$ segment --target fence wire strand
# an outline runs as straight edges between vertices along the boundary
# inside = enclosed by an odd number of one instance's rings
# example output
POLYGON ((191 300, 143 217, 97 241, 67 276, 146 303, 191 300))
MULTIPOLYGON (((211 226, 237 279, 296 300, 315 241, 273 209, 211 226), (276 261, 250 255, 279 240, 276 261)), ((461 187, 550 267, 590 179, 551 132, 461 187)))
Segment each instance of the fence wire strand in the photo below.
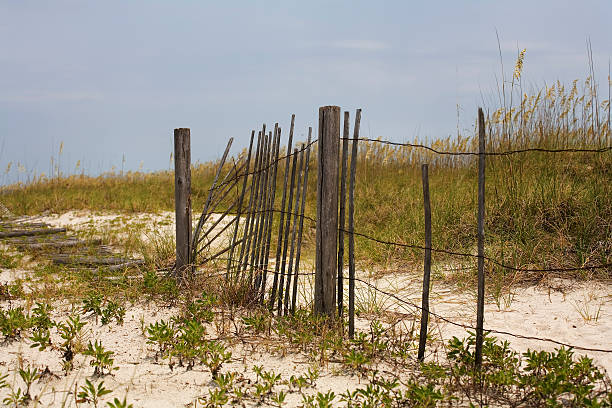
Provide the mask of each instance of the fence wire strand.
MULTIPOLYGON (((557 153, 603 153, 612 150, 612 146, 607 146, 597 149, 573 148, 556 149, 536 148, 529 148, 496 152, 488 152, 482 153, 486 156, 505 156, 530 152, 557 153)), ((481 153, 477 152, 459 152, 441 151, 423 144, 417 144, 405 142, 394 142, 386 140, 366 138, 341 138, 342 140, 371 142, 401 147, 406 147, 421 148, 440 155, 463 156, 479 156, 481 153)))

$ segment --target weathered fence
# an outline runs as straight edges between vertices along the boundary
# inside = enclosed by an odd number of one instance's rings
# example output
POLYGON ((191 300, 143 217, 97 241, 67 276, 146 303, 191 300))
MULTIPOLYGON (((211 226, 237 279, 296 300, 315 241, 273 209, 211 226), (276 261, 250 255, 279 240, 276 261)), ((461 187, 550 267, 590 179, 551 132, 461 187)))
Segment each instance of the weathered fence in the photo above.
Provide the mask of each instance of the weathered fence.
MULTIPOLYGON (((286 149, 287 155, 281 157, 282 129, 276 124, 273 131, 266 132, 265 124, 257 134, 253 130, 246 154, 229 164, 226 160, 234 139, 230 140, 220 161, 192 237, 186 240, 191 228, 191 218, 185 216, 187 206, 190 202, 188 189, 185 189, 185 156, 179 149, 190 151, 177 141, 176 168, 177 253, 176 276, 182 276, 181 271, 194 272, 194 267, 222 259, 226 261, 225 278, 229 285, 247 287, 250 301, 268 305, 271 310, 286 314, 295 309, 300 271, 300 261, 310 159, 312 130, 309 129, 308 140, 293 148, 294 117, 292 117, 286 149), (276 195, 279 166, 284 166, 280 198, 276 195), (274 243, 276 247, 273 271, 269 271, 271 249, 274 243), (278 234, 273 231, 274 225, 278 225, 278 234)), ((185 129, 176 129, 178 134, 185 133, 185 129)))
MULTIPOLYGON (((481 366, 484 334, 485 261, 513 271, 555 271, 560 269, 527 269, 514 267, 485 255, 485 159, 487 155, 511 155, 530 151, 549 152, 609 152, 611 147, 600 149, 558 149, 550 150, 538 148, 501 152, 487 152, 484 113, 478 109, 478 152, 443 152, 424 145, 359 138, 361 110, 357 110, 351 139, 349 113, 345 111, 342 135, 340 137, 340 107, 326 106, 319 109, 319 126, 318 139, 312 140, 312 128, 308 128, 308 140, 297 148, 293 146, 295 116, 292 116, 285 153, 281 155, 282 129, 276 124, 273 131, 266 132, 265 124, 259 132, 252 131, 248 150, 230 165, 226 163, 232 140, 231 138, 219 164, 195 231, 191 238, 189 186, 189 149, 185 150, 185 141, 189 142, 189 129, 175 130, 177 238, 177 277, 184 271, 193 272, 193 267, 206 264, 227 254, 224 272, 226 283, 246 288, 252 301, 264 305, 279 314, 293 313, 296 307, 299 276, 314 275, 313 310, 329 318, 348 319, 348 335, 353 338, 355 330, 355 283, 359 282, 421 311, 421 320, 418 359, 424 360, 429 316, 476 332, 475 364, 481 366), (428 163, 422 164, 422 178, 425 232, 424 245, 389 242, 357 232, 354 225, 356 168, 359 141, 369 141, 427 149, 437 155, 478 156, 477 255, 432 247, 428 163), (421 306, 413 304, 355 277, 355 236, 383 244, 424 250, 423 286, 421 306), (431 311, 429 301, 430 276, 432 252, 477 258, 478 284, 476 327, 454 322, 431 311), (300 260, 305 218, 316 224, 315 273, 300 272, 300 260), (317 178, 316 218, 305 216, 309 172, 311 165, 311 146, 318 142, 316 162, 317 178), (230 228, 229 240, 220 247, 212 245, 230 228), (346 237, 348 241, 348 278, 344 274, 346 237), (344 294, 346 278, 348 282, 348 311, 344 310, 344 294), (270 259, 271 245, 275 243, 275 257, 270 259), (277 195, 277 182, 282 182, 277 195), (223 211, 217 211, 223 202, 223 211)), ((611 264, 592 267, 562 269, 563 271, 609 268, 611 264)), ((577 349, 612 352, 608 350, 569 345, 577 349)), ((488 329, 489 332, 521 337, 526 336, 488 329)), ((567 345, 552 339, 529 337, 533 339, 567 345)))

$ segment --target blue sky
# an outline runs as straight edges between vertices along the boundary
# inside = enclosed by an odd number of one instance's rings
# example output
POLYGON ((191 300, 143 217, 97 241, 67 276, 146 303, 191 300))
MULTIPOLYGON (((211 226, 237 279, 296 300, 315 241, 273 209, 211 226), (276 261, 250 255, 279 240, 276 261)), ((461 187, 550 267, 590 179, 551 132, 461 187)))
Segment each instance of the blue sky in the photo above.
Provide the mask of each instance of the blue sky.
POLYGON ((352 111, 363 108, 362 135, 401 141, 418 137, 443 137, 471 127, 477 106, 496 104, 496 82, 501 75, 496 30, 499 36, 507 76, 511 71, 518 49, 526 48, 524 83, 536 87, 558 80, 567 82, 587 75, 586 41, 590 37, 599 80, 607 94, 608 63, 612 54, 612 1, 387 1, 111 1, 57 1, 0 0, 0 171, 12 160, 14 171, 0 180, 4 183, 36 173, 49 172, 51 156, 57 157, 60 143, 65 142, 60 161, 63 172, 71 172, 79 159, 90 175, 120 167, 125 156, 125 169, 169 169, 174 127, 192 128, 192 161, 218 158, 230 136, 236 138, 234 152, 247 144, 251 129, 277 121, 287 130, 291 113, 295 113, 298 141, 316 121, 318 106, 335 104, 352 111), (26 173, 17 173, 17 161, 26 168, 26 173))

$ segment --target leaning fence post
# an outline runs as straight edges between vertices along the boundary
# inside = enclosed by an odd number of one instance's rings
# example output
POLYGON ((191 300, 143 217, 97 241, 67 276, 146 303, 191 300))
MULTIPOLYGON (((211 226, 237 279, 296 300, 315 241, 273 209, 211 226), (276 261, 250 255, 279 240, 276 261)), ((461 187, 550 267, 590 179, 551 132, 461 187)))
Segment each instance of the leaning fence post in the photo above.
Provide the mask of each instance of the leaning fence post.
POLYGON ((431 260, 431 247, 432 243, 431 222, 431 213, 429 187, 428 170, 428 164, 422 164, 422 171, 423 198, 424 204, 425 230, 424 274, 423 279, 422 304, 422 309, 418 355, 418 360, 423 362, 426 343, 429 312, 429 296, 430 282, 431 260))
POLYGON ((479 146, 478 177, 478 242, 477 246, 478 252, 478 288, 477 311, 476 341, 475 356, 476 367, 480 368, 482 363, 483 330, 484 314, 485 275, 484 274, 484 223, 485 209, 484 205, 485 195, 485 124, 483 111, 479 107, 478 114, 479 146))
POLYGON ((349 276, 349 298, 348 313, 349 337, 354 339, 355 295, 355 262, 354 255, 355 251, 354 232, 354 194, 356 178, 356 169, 358 148, 361 114, 361 109, 357 109, 356 114, 354 127, 353 140, 351 151, 351 157, 349 185, 348 221, 348 254, 349 276))
POLYGON ((335 309, 338 231, 338 187, 340 127, 340 106, 323 106, 319 110, 318 174, 317 187, 316 255, 314 309, 315 314, 325 314, 333 319, 335 309))
POLYGON ((189 269, 190 262, 192 232, 191 217, 191 204, 190 191, 191 187, 190 154, 190 128, 179 128, 174 130, 175 184, 175 203, 176 225, 176 265, 174 273, 175 277, 183 280, 189 269))
POLYGON ((346 195, 346 179, 348 156, 348 141, 350 129, 349 116, 349 111, 344 111, 344 125, 342 145, 341 176, 340 174, 340 195, 339 218, 338 256, 338 285, 337 300, 338 314, 342 320, 343 317, 344 279, 343 273, 344 265, 344 230, 346 226, 345 220, 346 195))

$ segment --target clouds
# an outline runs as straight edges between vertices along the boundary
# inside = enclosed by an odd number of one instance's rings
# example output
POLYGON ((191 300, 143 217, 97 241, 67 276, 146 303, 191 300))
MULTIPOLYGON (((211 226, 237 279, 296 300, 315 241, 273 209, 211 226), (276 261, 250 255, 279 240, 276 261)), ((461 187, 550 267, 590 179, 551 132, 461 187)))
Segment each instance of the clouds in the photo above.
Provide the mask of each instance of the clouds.
POLYGON ((382 41, 363 39, 365 40, 336 40, 331 42, 331 47, 341 49, 355 50, 364 52, 379 51, 387 50, 391 49, 390 44, 382 41))
POLYGON ((0 139, 6 143, 2 160, 21 160, 26 166, 48 162, 50 141, 66 141, 66 151, 98 168, 100 163, 120 164, 124 152, 128 158, 127 167, 167 168, 172 128, 191 126, 194 157, 206 161, 220 154, 228 137, 235 137, 238 151, 247 141, 251 129, 265 122, 286 121, 294 112, 301 127, 315 125, 318 105, 339 104, 344 108, 363 107, 363 122, 374 135, 397 140, 412 138, 417 127, 422 135, 443 136, 456 133, 457 103, 465 114, 465 123, 470 125, 482 95, 494 101, 500 65, 495 31, 499 32, 505 68, 510 75, 518 49, 527 48, 524 73, 526 81, 540 83, 584 77, 587 65, 585 39, 592 38, 596 66, 604 76, 612 47, 606 17, 612 15, 612 2, 594 0, 590 8, 567 1, 563 8, 553 1, 483 2, 369 2, 363 1, 257 2, 130 1, 80 2, 59 0, 52 3, 0 2, 0 139))
POLYGON ((66 91, 53 92, 51 91, 46 92, 37 90, 25 90, 19 93, 5 93, 0 95, 0 103, 10 104, 47 103, 78 102, 83 102, 100 101, 104 98, 101 92, 66 91))

